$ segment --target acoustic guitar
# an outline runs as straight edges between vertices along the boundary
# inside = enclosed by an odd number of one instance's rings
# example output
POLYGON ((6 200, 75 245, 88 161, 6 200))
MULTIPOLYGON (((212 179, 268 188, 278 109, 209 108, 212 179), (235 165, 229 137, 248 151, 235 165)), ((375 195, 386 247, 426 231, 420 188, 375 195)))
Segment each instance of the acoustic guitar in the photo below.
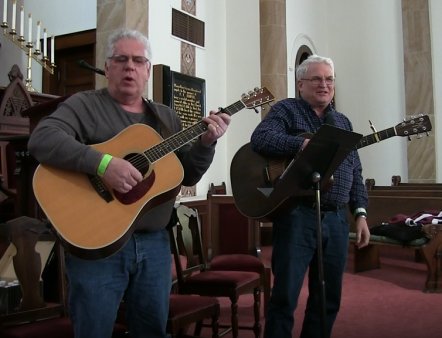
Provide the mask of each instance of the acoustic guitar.
MULTIPOLYGON (((247 143, 238 150, 232 160, 230 171, 232 190, 236 206, 241 213, 247 217, 259 220, 270 221, 282 208, 295 206, 298 199, 309 194, 309 190, 286 187, 283 174, 293 159, 270 158, 260 155, 252 150, 250 143, 247 143), (243 171, 246 165, 248 169, 247 172, 243 171), (283 186, 284 188, 276 189, 283 186)), ((432 128, 428 115, 422 115, 400 123, 393 127, 362 137, 355 148, 361 148, 386 139, 396 136, 408 136, 429 132, 432 128)), ((325 187, 330 187, 331 182, 326 182, 325 187)), ((313 196, 314 192, 312 188, 309 196, 313 196)))
MULTIPOLYGON (((131 162, 144 176, 144 180, 137 185, 129 193, 122 194, 108 188, 99 176, 91 176, 78 172, 64 170, 48 165, 40 164, 34 173, 33 182, 34 193, 38 202, 66 249, 76 256, 88 259, 94 259, 107 257, 121 248, 136 229, 136 220, 144 213, 159 204, 175 197, 180 190, 182 180, 184 175, 182 165, 174 152, 202 134, 207 130, 207 124, 202 120, 164 140, 149 126, 142 124, 136 124, 128 127, 111 139, 103 143, 91 145, 102 153, 108 153, 115 157, 123 158, 131 162)), ((247 95, 243 95, 242 99, 219 111, 232 115, 244 108, 255 109, 274 100, 273 95, 265 88, 257 88, 247 95)))

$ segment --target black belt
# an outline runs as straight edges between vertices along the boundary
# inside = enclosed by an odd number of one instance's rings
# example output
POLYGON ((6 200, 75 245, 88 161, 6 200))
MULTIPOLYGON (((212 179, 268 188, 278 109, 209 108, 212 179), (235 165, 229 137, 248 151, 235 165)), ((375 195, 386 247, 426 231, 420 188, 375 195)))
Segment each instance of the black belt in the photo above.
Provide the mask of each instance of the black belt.
MULTIPOLYGON (((325 203, 321 203, 320 208, 322 212, 325 212, 338 211, 346 207, 346 204, 339 204, 325 203)), ((316 201, 302 200, 298 203, 301 205, 307 208, 316 209, 316 201)))

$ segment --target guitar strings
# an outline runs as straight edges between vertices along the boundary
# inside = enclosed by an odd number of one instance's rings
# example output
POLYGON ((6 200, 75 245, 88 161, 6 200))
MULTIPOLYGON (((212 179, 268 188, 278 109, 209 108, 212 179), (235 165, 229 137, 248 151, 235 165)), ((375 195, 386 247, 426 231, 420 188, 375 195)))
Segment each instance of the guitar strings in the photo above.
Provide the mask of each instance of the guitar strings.
MULTIPOLYGON (((141 168, 145 163, 147 157, 148 163, 153 163, 164 156, 180 148, 206 131, 208 127, 204 121, 200 121, 187 129, 182 130, 176 134, 166 139, 162 142, 144 151, 142 154, 140 153, 133 157, 130 161, 137 169, 141 168)), ((218 113, 223 112, 232 115, 244 108, 245 104, 241 101, 238 101, 233 104, 225 108, 220 108, 218 113)))

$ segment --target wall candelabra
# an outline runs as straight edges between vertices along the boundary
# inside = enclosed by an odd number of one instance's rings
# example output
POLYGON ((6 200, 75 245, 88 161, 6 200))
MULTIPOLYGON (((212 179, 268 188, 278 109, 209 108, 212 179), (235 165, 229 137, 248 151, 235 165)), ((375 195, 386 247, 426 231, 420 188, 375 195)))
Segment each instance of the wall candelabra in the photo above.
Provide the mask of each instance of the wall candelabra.
POLYGON ((24 33, 25 23, 24 6, 20 6, 18 14, 17 11, 17 4, 16 0, 12 0, 12 11, 9 23, 8 20, 8 0, 3 0, 3 19, 0 26, 3 31, 3 35, 6 37, 18 47, 26 53, 27 57, 27 76, 25 81, 26 89, 29 91, 36 91, 32 86, 32 60, 34 60, 43 67, 46 71, 53 75, 56 67, 54 60, 54 54, 55 50, 54 45, 54 36, 52 35, 50 39, 51 46, 50 49, 50 58, 48 55, 48 49, 47 47, 48 37, 46 28, 43 29, 43 48, 41 48, 41 21, 37 21, 37 32, 34 40, 33 32, 32 17, 31 13, 28 14, 28 30, 27 38, 25 38, 24 33), (18 24, 18 32, 17 29, 17 17, 19 17, 18 24))

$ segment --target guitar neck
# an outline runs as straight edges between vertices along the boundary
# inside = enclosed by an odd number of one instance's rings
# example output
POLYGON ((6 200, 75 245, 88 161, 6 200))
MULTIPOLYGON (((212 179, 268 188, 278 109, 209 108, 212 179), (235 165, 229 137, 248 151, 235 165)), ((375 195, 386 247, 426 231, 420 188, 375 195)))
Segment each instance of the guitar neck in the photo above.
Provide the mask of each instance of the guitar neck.
MULTIPOLYGON (((162 142, 150 148, 144 152, 145 155, 149 160, 152 163, 160 159, 168 154, 177 150, 194 139, 198 137, 207 131, 208 127, 207 123, 201 120, 190 127, 179 132, 173 135, 166 139, 162 142)), ((217 114, 222 113, 220 112, 226 113, 231 116, 241 110, 245 107, 244 103, 240 100, 225 108, 221 108, 217 114)))
POLYGON ((375 133, 365 136, 360 140, 356 146, 357 149, 370 145, 395 136, 397 135, 396 131, 394 127, 390 127, 392 128, 385 129, 375 133))

